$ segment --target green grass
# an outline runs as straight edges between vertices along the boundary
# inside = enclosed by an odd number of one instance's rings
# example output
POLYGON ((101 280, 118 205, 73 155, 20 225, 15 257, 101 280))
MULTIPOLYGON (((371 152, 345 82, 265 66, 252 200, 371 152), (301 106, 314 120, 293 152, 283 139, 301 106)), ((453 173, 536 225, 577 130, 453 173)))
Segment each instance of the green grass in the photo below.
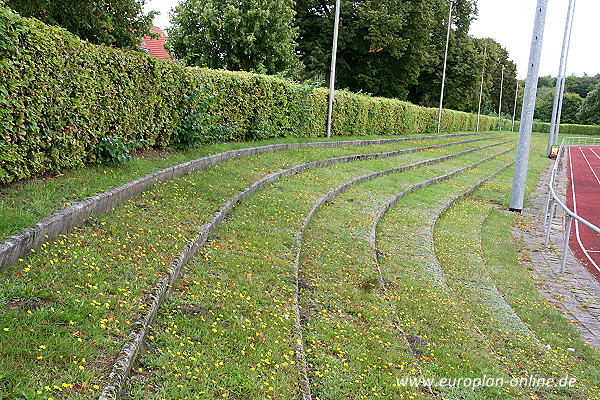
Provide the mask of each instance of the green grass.
MULTIPOLYGON (((594 349, 584 344, 576 330, 545 301, 538 292, 528 270, 519 263, 517 251, 510 233, 516 217, 513 213, 505 212, 509 199, 512 174, 504 173, 492 183, 488 184, 467 199, 452 206, 437 223, 435 233, 436 253, 448 280, 448 284, 458 301, 475 316, 479 328, 486 337, 494 337, 493 352, 502 359, 511 361, 506 364, 509 376, 528 377, 561 378, 567 376, 577 378, 576 386, 572 388, 527 388, 522 391, 534 398, 599 398, 600 357, 594 349), (568 347, 575 348, 575 352, 569 351, 568 347)), ((547 162, 533 156, 529 174, 528 187, 532 187, 534 180, 547 162)))
MULTIPOLYGON (((124 166, 94 165, 84 168, 65 171, 61 175, 28 180, 6 185, 0 186, 0 241, 15 234, 57 211, 86 198, 124 184, 130 181, 161 169, 205 156, 233 149, 281 143, 367 139, 379 139, 383 136, 360 136, 362 137, 326 138, 286 138, 242 143, 236 142, 205 145, 195 149, 181 152, 148 152, 138 154, 134 161, 124 166)), ((349 147, 350 155, 360 147, 349 147)))
MULTIPOLYGON (((294 351, 292 330, 294 313, 291 309, 293 286, 292 272, 294 233, 300 226, 313 201, 321 194, 359 174, 390 167, 386 161, 369 161, 369 168, 358 170, 358 163, 312 171, 290 178, 247 199, 228 220, 204 260, 192 262, 183 280, 197 282, 188 292, 177 297, 156 324, 149 352, 142 360, 143 370, 134 378, 128 391, 135 398, 171 398, 182 394, 177 389, 186 388, 190 397, 266 398, 298 398, 297 383, 290 385, 282 381, 272 395, 264 379, 271 374, 277 376, 280 370, 274 371, 261 362, 266 354, 278 354, 274 363, 280 366, 288 361, 282 356, 294 351), (264 324, 251 315, 245 315, 256 327, 260 326, 258 344, 250 348, 252 335, 246 336, 246 340, 227 342, 223 337, 206 334, 201 342, 181 343, 182 332, 197 332, 197 317, 179 311, 194 303, 201 311, 215 306, 221 314, 206 312, 202 315, 207 327, 229 320, 228 315, 237 315, 242 305, 220 297, 216 300, 208 294, 213 290, 222 291, 217 282, 227 282, 230 297, 236 293, 248 294, 269 318, 264 324), (238 365, 240 375, 254 378, 242 387, 230 384, 231 375, 221 372, 238 365), (154 394, 148 394, 148 387, 161 388, 154 394), (207 360, 219 360, 223 365, 210 364, 207 360), (171 326, 177 326, 180 330, 174 335, 171 326), (187 376, 185 370, 196 372, 187 376)), ((303 255, 304 271, 320 270, 318 277, 335 281, 339 285, 332 288, 309 274, 303 278, 312 281, 316 292, 303 292, 303 308, 312 315, 305 326, 311 377, 316 396, 323 398, 346 398, 350 392, 359 398, 377 393, 385 397, 394 395, 398 389, 394 387, 397 367, 411 371, 410 357, 397 338, 392 323, 391 312, 378 302, 376 291, 369 290, 367 285, 376 274, 372 267, 365 277, 352 275, 352 283, 342 279, 356 268, 364 268, 369 256, 359 244, 356 224, 369 222, 357 217, 338 227, 341 216, 337 213, 324 232, 310 225, 307 248, 318 255, 342 261, 348 268, 343 270, 342 276, 332 275, 336 270, 336 263, 325 265, 303 255), (350 255, 367 260, 345 262, 350 255), (314 243, 313 235, 325 244, 314 243)), ((488 149, 451 162, 389 176, 401 185, 396 186, 384 179, 378 184, 392 194, 409 179, 405 175, 411 174, 413 181, 418 182, 425 176, 448 172, 499 149, 488 149)), ((376 202, 341 201, 353 209, 359 205, 376 206, 376 202)), ((283 374, 296 376, 295 371, 284 370, 283 374)), ((416 161, 404 156, 402 164, 416 161)))
POLYGON ((114 358, 129 331, 128 326, 135 316, 145 291, 154 284, 178 251, 227 199, 267 173, 299 163, 335 156, 420 146, 448 139, 440 139, 414 143, 406 142, 393 145, 301 150, 259 155, 241 160, 233 160, 186 177, 158 185, 138 198, 119 207, 112 213, 93 219, 70 234, 44 246, 22 261, 2 271, 2 287, 0 294, 3 309, 0 318, 3 331, 0 370, 5 371, 0 389, 3 396, 27 398, 39 394, 78 398, 95 395, 114 358))
MULTIPOLYGON (((299 293, 311 388, 314 399, 385 398, 598 398, 598 354, 584 345, 574 329, 538 295, 527 271, 520 266, 509 230, 515 215, 497 211, 492 204, 506 204, 512 170, 508 170, 466 200, 453 206, 436 225, 439 210, 448 201, 514 158, 513 150, 450 179, 403 196, 379 224, 377 234, 378 262, 387 284, 384 296, 368 236, 374 215, 389 198, 416 183, 445 174, 506 149, 515 143, 480 150, 454 159, 363 182, 322 206, 304 232, 300 276, 306 284, 299 293), (522 376, 527 372, 544 376, 551 371, 576 375, 579 386, 568 390, 535 390, 512 388, 412 388, 396 384, 404 377, 441 378, 491 376, 522 376), (489 291, 468 290, 467 281, 495 287, 502 296, 481 296, 489 291), (510 323, 505 325, 492 305, 501 303, 510 323), (575 342, 576 353, 563 350, 575 342)), ((395 143, 390 145, 285 151, 230 161, 160 185, 38 250, 18 264, 2 271, 0 295, 0 398, 96 398, 135 317, 147 289, 154 285, 173 257, 226 200, 268 173, 301 163, 341 155, 387 151, 466 139, 460 138, 395 143)), ((126 399, 190 398, 299 399, 294 307, 296 234, 317 197, 357 176, 454 153, 494 142, 490 140, 376 160, 366 160, 310 170, 284 178, 249 197, 236 207, 206 245, 186 266, 156 320, 126 389, 126 399)), ((528 191, 548 161, 533 151, 528 191)), ((545 152, 544 137, 535 135, 532 146, 545 152)), ((61 199, 61 190, 48 194, 48 204, 61 199)), ((107 180, 93 190, 106 188, 107 180)), ((161 160, 161 167, 175 161, 161 160)))

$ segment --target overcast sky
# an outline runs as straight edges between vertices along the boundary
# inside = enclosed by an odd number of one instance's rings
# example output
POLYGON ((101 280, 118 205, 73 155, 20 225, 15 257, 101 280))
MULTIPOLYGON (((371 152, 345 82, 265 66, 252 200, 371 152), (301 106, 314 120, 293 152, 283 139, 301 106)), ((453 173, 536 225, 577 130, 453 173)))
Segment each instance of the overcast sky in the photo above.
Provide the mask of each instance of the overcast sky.
MULTIPOLYGON (((472 24, 471 31, 472 35, 480 38, 491 37, 495 39, 508 50, 511 58, 517 64, 519 78, 526 77, 537 0, 478 0, 479 18, 472 24)), ((600 25, 597 20, 600 15, 600 0, 576 0, 575 15, 569 55, 567 66, 567 74, 574 73, 579 76, 584 74, 593 75, 600 73, 600 56, 598 40, 600 36, 600 25)), ((569 0, 548 0, 548 5, 540 71, 540 75, 550 75, 555 77, 558 73, 569 0)))
MULTIPOLYGON (((519 78, 525 79, 526 75, 537 0, 478 0, 479 17, 472 25, 471 34, 479 38, 492 37, 508 50, 511 58, 517 65, 519 78)), ((584 74, 593 75, 600 73, 600 53, 599 49, 600 27, 598 20, 600 13, 600 0, 576 0, 575 17, 567 69, 567 74, 574 73, 579 76, 584 74)), ((569 0, 548 0, 548 7, 540 71, 540 75, 556 76, 558 72, 567 11, 569 0)), ((177 4, 179 0, 148 0, 144 10, 158 10, 162 14, 154 18, 154 24, 163 29, 169 26, 169 10, 177 4)))

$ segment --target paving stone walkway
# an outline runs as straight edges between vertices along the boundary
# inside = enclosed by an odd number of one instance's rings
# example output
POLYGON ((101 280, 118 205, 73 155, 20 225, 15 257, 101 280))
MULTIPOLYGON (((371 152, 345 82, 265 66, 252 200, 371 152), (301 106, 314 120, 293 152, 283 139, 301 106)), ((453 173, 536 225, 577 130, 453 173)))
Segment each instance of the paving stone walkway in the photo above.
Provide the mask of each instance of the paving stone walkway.
MULTIPOLYGON (((544 246, 545 234, 544 217, 549 170, 540 180, 530 200, 530 205, 523 210, 523 219, 513 231, 514 236, 524 241, 526 254, 530 256, 525 263, 530 267, 539 290, 544 297, 562 311, 566 318, 570 320, 579 331, 586 342, 600 351, 600 284, 579 262, 569 250, 564 274, 560 273, 563 243, 565 233, 564 214, 561 208, 557 206, 557 212, 554 219, 550 237, 549 246, 544 246)), ((558 187, 557 193, 566 193, 565 186, 566 180, 564 168, 560 169, 557 175, 558 187)))

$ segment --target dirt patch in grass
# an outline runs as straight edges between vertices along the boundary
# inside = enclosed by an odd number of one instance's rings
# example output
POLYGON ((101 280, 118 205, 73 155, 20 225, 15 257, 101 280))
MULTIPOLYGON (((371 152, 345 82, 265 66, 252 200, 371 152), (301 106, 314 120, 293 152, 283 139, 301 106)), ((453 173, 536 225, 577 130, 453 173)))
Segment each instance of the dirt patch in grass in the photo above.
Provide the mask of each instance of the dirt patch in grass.
POLYGON ((15 300, 11 300, 6 302, 4 306, 0 307, 0 310, 4 311, 7 310, 12 310, 33 311, 37 309, 49 306, 51 303, 51 301, 43 299, 17 299, 15 300))
POLYGON ((307 279, 301 278, 299 279, 298 280, 298 287, 303 290, 307 290, 311 292, 315 292, 316 289, 307 279))
POLYGON ((134 157, 145 159, 150 159, 168 156, 177 153, 177 151, 173 150, 166 149, 162 149, 156 148, 158 149, 146 149, 137 151, 133 153, 134 157))

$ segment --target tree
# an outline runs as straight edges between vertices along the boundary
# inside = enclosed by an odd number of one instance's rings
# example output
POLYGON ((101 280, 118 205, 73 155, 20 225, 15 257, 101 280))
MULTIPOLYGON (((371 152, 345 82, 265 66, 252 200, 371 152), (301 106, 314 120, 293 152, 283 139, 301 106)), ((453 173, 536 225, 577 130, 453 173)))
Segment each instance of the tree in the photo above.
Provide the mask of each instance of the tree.
POLYGON ((566 77, 565 87, 567 92, 576 93, 585 99, 590 91, 592 91, 597 84, 600 83, 600 73, 592 77, 585 74, 581 77, 575 76, 574 75, 566 77))
POLYGON ((183 0, 172 12, 172 28, 168 30, 171 48, 175 56, 189 64, 223 69, 266 72, 271 74, 297 69, 299 65, 295 52, 295 40, 297 33, 293 25, 293 17, 292 0, 183 0))
MULTIPOLYGON (((420 4, 413 4, 400 0, 342 0, 341 4, 337 62, 337 87, 372 93, 376 95, 402 98, 406 96, 405 87, 418 76, 419 67, 425 32, 424 18, 429 11, 420 9, 420 4)), ((299 51, 301 59, 306 67, 306 78, 325 80, 328 75, 331 53, 334 8, 335 0, 298 0, 296 4, 296 22, 299 28, 299 51)))
MULTIPOLYGON (((434 64, 433 58, 439 58, 439 53, 443 54, 443 47, 435 47, 436 53, 432 53, 431 34, 442 32, 445 41, 445 27, 447 23, 449 3, 445 0, 341 0, 341 19, 339 31, 336 86, 356 91, 364 91, 376 95, 405 99, 408 95, 410 86, 416 84, 424 66, 434 64)), ((334 0, 297 0, 296 5, 296 22, 299 28, 299 51, 301 59, 306 67, 305 77, 324 80, 328 74, 331 56, 334 4, 334 0)), ((462 27, 470 21, 470 16, 462 15, 462 9, 474 10, 474 0, 460 0, 453 15, 453 22, 462 27)))
MULTIPOLYGON (((543 87, 539 90, 541 94, 537 97, 534 115, 535 118, 545 122, 551 122, 555 94, 555 90, 548 87, 543 87)), ((584 101, 578 93, 564 93, 560 122, 563 123, 574 124, 579 122, 578 113, 584 101)))
POLYGON ((543 85, 545 86, 538 87, 536 98, 534 114, 534 118, 541 121, 546 122, 551 122, 552 111, 554 95, 555 91, 553 87, 543 85))
POLYGON ((578 114, 578 119, 579 123, 583 124, 592 125, 600 125, 600 83, 587 95, 582 105, 578 114))
POLYGON ((549 75, 545 76, 542 76, 538 78, 538 82, 537 87, 540 88, 545 87, 554 88, 556 84, 556 82, 554 78, 549 75))
MULTIPOLYGON (((444 97, 444 107, 469 112, 477 112, 478 108, 481 79, 483 74, 482 114, 498 113, 500 97, 500 85, 503 85, 502 106, 503 114, 512 114, 516 89, 516 65, 509 58, 507 50, 491 38, 483 39, 473 38, 458 30, 452 32, 450 39, 444 97), (502 65, 506 66, 502 80, 502 65), (488 49, 484 57, 484 48, 488 49)), ((411 101, 424 106, 435 107, 439 105, 443 63, 443 52, 440 57, 432 58, 432 63, 423 69, 417 85, 413 86, 409 97, 411 101)))
POLYGON ((477 108, 480 82, 479 73, 483 64, 483 57, 472 38, 457 31, 454 40, 450 40, 453 47, 449 48, 448 59, 446 85, 444 96, 445 102, 444 107, 462 111, 472 111, 477 108))
MULTIPOLYGON (((482 68, 484 64, 483 48, 480 49, 473 38, 460 32, 451 32, 448 52, 447 71, 444 94, 444 107, 464 111, 472 111, 477 109, 482 68)), ((431 57, 430 62, 422 70, 416 85, 412 86, 409 100, 420 105, 431 107, 439 106, 441 83, 443 72, 443 49, 441 54, 436 51, 436 55, 431 57)))
POLYGON ((584 100, 579 94, 575 93, 565 93, 563 98, 563 102, 561 112, 561 122, 568 124, 577 124, 579 120, 578 114, 584 102, 584 100))
POLYGON ((497 42, 492 39, 483 39, 487 46, 486 69, 487 80, 484 84, 489 94, 490 103, 489 104, 490 109, 485 111, 491 113, 498 113, 499 109, 504 114, 512 114, 516 90, 516 64, 511 60, 508 51, 497 42), (500 108, 500 98, 502 98, 502 105, 500 108))
POLYGON ((142 8, 146 0, 6 0, 6 5, 26 17, 36 18, 47 24, 61 26, 81 38, 95 44, 100 44, 124 48, 137 48, 143 36, 149 34, 154 12, 144 14, 142 8))
MULTIPOLYGON (((492 39, 476 39, 467 34, 469 25, 476 12, 475 4, 468 2, 457 2, 453 12, 453 27, 450 38, 444 96, 444 107, 463 111, 476 112, 478 108, 481 80, 483 72, 482 112, 486 114, 497 110, 500 97, 500 86, 502 79, 502 64, 505 65, 503 84, 503 110, 512 114, 516 84, 516 66, 509 58, 508 51, 492 39), (484 48, 488 49, 484 56, 484 48)), ((439 102, 443 69, 443 58, 445 46, 447 24, 438 24, 431 34, 428 52, 429 55, 418 79, 418 83, 411 87, 409 98, 412 102, 429 107, 437 107, 439 102)), ((438 10, 438 18, 448 19, 438 10)))

